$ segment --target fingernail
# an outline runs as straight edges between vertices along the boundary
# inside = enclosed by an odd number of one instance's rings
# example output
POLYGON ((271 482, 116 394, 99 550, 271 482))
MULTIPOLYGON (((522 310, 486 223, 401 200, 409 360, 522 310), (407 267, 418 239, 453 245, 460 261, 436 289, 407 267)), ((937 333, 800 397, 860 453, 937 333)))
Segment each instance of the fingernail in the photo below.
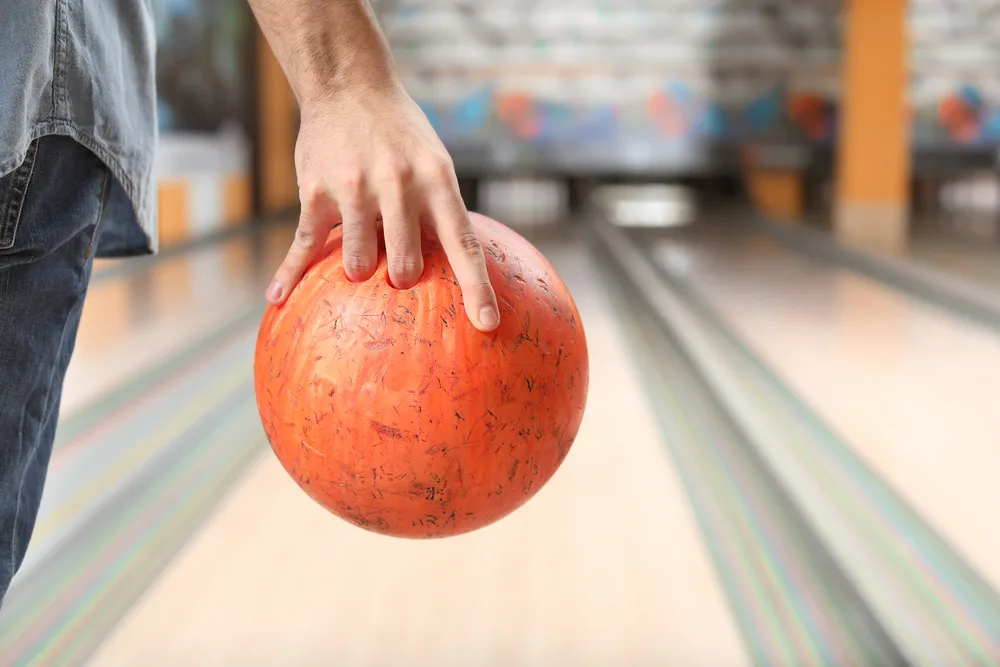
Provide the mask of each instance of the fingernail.
POLYGON ((267 291, 267 299, 273 302, 281 299, 282 293, 282 286, 276 281, 272 282, 267 291))
POLYGON ((482 307, 479 313, 480 322, 483 326, 491 328, 495 327, 499 322, 497 313, 494 307, 490 305, 482 307))

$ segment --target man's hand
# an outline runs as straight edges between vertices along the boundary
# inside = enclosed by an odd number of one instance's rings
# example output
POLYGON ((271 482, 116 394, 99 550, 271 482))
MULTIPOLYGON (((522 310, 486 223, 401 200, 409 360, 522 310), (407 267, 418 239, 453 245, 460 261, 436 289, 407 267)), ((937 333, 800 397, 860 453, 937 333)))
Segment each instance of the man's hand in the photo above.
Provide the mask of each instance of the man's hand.
POLYGON ((281 304, 319 254, 334 223, 342 220, 344 265, 349 280, 360 281, 371 278, 378 265, 379 218, 384 236, 391 284, 401 290, 413 286, 422 275, 421 226, 431 228, 440 240, 460 284, 470 321, 480 330, 491 331, 500 324, 496 300, 487 272, 483 252, 461 197, 451 159, 426 118, 395 78, 392 61, 366 0, 251 0, 251 5, 298 98, 302 121, 295 154, 302 213, 295 239, 267 294, 270 303, 281 304))

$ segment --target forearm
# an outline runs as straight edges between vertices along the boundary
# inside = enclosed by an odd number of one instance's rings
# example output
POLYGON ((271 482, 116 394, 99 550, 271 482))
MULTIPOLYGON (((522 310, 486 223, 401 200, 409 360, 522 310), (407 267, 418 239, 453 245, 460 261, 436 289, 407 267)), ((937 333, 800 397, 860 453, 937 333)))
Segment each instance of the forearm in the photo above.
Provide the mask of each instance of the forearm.
POLYGON ((327 98, 341 89, 358 87, 387 88, 394 85, 394 67, 388 47, 367 0, 249 0, 250 5, 265 36, 287 76, 300 105, 327 98))

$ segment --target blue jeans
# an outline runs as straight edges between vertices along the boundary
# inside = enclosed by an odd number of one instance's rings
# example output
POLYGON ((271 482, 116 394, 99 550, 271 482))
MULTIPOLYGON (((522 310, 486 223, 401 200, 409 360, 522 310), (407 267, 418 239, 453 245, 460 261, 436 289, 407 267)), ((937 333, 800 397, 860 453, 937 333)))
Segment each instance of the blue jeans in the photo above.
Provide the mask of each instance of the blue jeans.
POLYGON ((68 137, 46 136, 33 143, 24 162, 15 170, 0 179, 0 604, 26 552, 38 512, 57 423, 63 380, 74 346, 91 272, 98 227, 108 210, 109 194, 116 181, 98 158, 68 137))

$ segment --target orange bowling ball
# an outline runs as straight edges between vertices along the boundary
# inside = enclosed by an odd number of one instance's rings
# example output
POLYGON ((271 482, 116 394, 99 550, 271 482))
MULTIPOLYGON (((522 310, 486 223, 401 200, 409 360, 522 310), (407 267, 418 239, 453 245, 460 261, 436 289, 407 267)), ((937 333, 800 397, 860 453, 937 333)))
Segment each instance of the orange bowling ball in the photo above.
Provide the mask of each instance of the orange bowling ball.
POLYGON ((362 283, 350 283, 343 272, 340 230, 331 233, 322 259, 311 267, 282 307, 268 307, 260 329, 255 356, 255 389, 260 416, 273 451, 292 478, 318 503, 356 526, 387 535, 415 538, 448 537, 488 526, 522 506, 553 476, 572 446, 583 417, 589 381, 587 345, 579 313, 568 290, 544 256, 525 239, 498 222, 473 213, 472 220, 485 251, 488 270, 500 304, 501 325, 494 333, 476 331, 464 311, 460 289, 440 244, 425 237, 423 243, 425 270, 414 288, 399 291, 390 286, 383 253, 375 276, 362 283))

